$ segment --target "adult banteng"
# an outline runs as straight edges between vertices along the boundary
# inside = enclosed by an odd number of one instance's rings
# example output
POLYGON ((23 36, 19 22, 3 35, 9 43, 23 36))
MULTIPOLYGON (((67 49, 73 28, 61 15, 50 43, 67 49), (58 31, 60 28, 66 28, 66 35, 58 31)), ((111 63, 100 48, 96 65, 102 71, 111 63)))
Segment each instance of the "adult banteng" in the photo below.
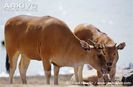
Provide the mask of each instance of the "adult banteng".
POLYGON ((26 78, 26 71, 29 64, 30 59, 37 60, 41 60, 43 63, 43 65, 45 72, 47 84, 51 83, 50 82, 51 70, 51 63, 54 64, 54 83, 58 85, 58 75, 60 67, 66 66, 77 67, 83 64, 89 64, 96 68, 98 70, 102 72, 107 71, 105 57, 100 47, 97 48, 93 46, 91 48, 88 43, 77 38, 70 30, 66 24, 62 21, 56 18, 49 16, 38 17, 32 16, 21 15, 12 18, 7 21, 5 25, 5 41, 7 53, 9 57, 10 67, 10 83, 14 82, 13 81, 13 75, 15 71, 19 54, 21 54, 21 58, 19 66, 20 73, 23 83, 27 83, 26 78))

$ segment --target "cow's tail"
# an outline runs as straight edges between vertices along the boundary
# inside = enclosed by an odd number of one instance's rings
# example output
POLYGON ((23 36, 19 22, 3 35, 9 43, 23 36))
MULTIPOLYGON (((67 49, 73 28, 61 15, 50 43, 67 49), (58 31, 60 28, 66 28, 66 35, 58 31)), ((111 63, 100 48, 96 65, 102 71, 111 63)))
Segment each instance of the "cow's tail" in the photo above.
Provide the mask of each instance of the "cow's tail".
MULTIPOLYGON (((11 72, 10 71, 10 65, 9 61, 8 54, 6 54, 6 60, 5 65, 7 73, 11 72)), ((5 42, 3 41, 1 42, 2 46, 5 46, 5 42)))
POLYGON ((1 42, 2 46, 6 46, 5 45, 4 41, 1 42))
POLYGON ((6 60, 5 65, 7 73, 11 72, 10 71, 10 62, 9 61, 8 54, 6 54, 6 60))

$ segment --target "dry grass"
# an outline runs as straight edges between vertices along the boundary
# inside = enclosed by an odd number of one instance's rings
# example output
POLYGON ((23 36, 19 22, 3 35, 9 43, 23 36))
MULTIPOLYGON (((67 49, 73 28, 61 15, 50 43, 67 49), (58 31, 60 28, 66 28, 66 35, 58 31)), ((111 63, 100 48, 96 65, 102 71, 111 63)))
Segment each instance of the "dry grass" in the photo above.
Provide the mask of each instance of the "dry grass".
MULTIPOLYGON (((53 83, 53 76, 51 79, 51 85, 46 85, 45 80, 47 79, 45 77, 41 76, 33 76, 27 77, 28 84, 24 85, 21 83, 21 81, 20 77, 15 77, 14 80, 13 84, 9 84, 9 78, 4 78, 6 77, 0 78, 0 87, 54 87, 52 86, 57 87, 82 87, 79 85, 73 85, 71 84, 71 80, 70 80, 72 75, 60 75, 59 78, 59 85, 58 86, 54 86, 53 83)), ((105 86, 105 85, 96 86, 99 87, 123 87, 123 86, 119 84, 111 85, 109 84, 105 86)), ((87 86, 96 87, 90 84, 87 86)), ((87 87, 86 85, 85 87, 87 87)))

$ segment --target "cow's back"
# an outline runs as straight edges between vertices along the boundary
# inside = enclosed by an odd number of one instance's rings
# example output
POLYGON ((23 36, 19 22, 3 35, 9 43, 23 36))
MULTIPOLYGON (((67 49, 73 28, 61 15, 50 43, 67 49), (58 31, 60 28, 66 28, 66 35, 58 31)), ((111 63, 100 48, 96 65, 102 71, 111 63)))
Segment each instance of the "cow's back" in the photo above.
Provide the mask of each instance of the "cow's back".
POLYGON ((7 21, 5 28, 5 37, 7 49, 8 51, 8 47, 10 49, 19 50, 21 53, 25 53, 28 57, 35 59, 33 58, 38 58, 38 60, 40 60, 41 56, 46 54, 49 55, 53 56, 58 49, 58 52, 65 47, 67 46, 63 46, 69 43, 66 43, 69 42, 70 41, 65 38, 67 37, 71 37, 67 39, 69 39, 74 37, 72 33, 66 25, 65 23, 53 17, 47 16, 42 17, 24 16, 19 16, 12 18, 7 21), (67 42, 64 42, 65 39, 67 42))
POLYGON ((104 33, 99 30, 99 29, 92 25, 85 24, 81 24, 79 25, 75 28, 74 33, 77 37, 78 35, 78 39, 79 38, 86 41, 89 39, 97 43, 101 44, 110 45, 114 45, 115 44, 113 40, 109 37, 108 38, 107 34, 104 33))

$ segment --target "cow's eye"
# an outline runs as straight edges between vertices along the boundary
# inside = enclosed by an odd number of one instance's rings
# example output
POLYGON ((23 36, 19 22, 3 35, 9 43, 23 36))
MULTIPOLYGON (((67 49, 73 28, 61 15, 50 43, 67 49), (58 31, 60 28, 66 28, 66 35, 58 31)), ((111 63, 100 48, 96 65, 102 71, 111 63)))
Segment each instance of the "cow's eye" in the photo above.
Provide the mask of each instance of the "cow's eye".
POLYGON ((100 52, 96 55, 99 57, 104 57, 104 54, 101 52, 100 52))

